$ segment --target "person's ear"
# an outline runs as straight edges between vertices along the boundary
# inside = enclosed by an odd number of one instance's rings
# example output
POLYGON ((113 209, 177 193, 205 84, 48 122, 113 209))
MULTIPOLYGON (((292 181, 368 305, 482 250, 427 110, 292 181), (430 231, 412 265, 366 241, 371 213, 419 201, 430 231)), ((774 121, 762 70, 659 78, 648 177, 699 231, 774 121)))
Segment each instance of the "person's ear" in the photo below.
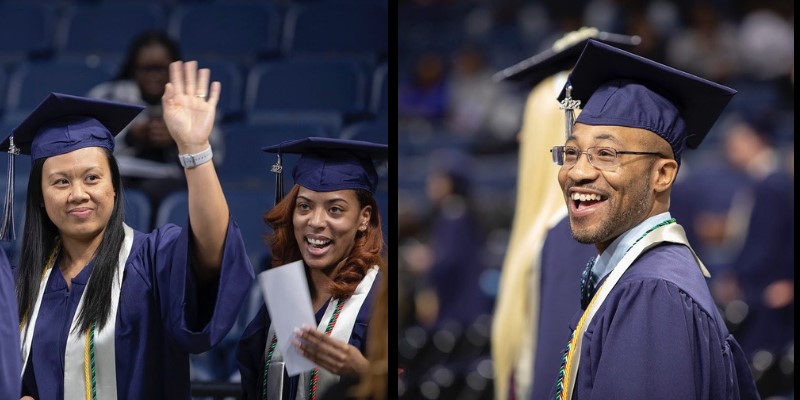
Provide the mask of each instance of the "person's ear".
POLYGON ((655 192, 660 193, 669 190, 672 186, 675 180, 679 168, 676 160, 670 159, 659 159, 654 163, 653 176, 653 188, 655 192))

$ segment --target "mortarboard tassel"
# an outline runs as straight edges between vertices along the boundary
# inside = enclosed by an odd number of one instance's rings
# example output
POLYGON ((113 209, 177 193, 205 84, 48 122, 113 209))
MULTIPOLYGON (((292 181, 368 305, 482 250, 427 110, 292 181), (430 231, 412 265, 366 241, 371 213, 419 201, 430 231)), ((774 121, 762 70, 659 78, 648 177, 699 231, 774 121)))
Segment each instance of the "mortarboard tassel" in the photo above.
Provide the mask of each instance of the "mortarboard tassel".
POLYGON ((282 200, 284 195, 283 190, 283 180, 282 171, 283 167, 281 161, 281 154, 279 153, 277 154, 278 158, 276 164, 272 165, 271 172, 276 173, 276 186, 275 201, 274 205, 276 205, 282 200))
POLYGON ((2 219, 2 223, 0 226, 0 240, 5 241, 15 241, 14 221, 13 212, 14 202, 15 158, 21 151, 14 144, 13 135, 10 139, 8 163, 8 169, 7 184, 5 196, 5 201, 2 219))
POLYGON ((580 109, 581 100, 573 100, 571 97, 572 86, 568 85, 566 89, 566 94, 565 98, 561 101, 560 105, 560 109, 565 110, 565 136, 567 140, 572 135, 572 131, 574 123, 574 110, 580 109))

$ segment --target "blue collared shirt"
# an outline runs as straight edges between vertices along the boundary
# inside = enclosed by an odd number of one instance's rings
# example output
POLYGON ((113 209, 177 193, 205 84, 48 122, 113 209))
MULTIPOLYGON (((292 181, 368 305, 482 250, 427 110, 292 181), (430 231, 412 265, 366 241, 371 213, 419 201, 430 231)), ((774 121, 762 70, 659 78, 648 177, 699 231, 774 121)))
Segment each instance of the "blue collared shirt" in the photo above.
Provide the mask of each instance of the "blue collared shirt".
POLYGON ((597 282, 611 272, 621 260, 631 246, 648 230, 656 225, 672 218, 669 212, 666 212, 650 217, 618 237, 598 256, 592 270, 597 277, 597 282))

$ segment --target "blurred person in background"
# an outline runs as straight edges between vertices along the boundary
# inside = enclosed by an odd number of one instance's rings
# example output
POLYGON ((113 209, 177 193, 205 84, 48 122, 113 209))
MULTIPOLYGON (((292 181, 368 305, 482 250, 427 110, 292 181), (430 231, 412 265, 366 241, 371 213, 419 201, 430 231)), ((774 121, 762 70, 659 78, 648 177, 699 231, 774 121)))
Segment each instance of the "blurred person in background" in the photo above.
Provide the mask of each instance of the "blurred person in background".
POLYGON ((517 199, 511 238, 504 263, 498 302, 493 320, 492 335, 493 357, 495 372, 495 398, 541 399, 546 397, 557 377, 565 334, 568 330, 571 316, 579 310, 580 278, 586 260, 596 253, 593 246, 575 241, 569 231, 566 208, 558 185, 552 178, 559 170, 549 159, 541 156, 541 152, 563 142, 565 117, 555 98, 566 81, 568 72, 577 60, 589 37, 630 48, 638 42, 638 37, 615 35, 585 27, 566 34, 548 49, 498 73, 495 78, 518 83, 530 89, 519 139, 520 149, 517 199))
POLYGON ((754 116, 747 116, 729 131, 725 143, 727 155, 733 165, 747 174, 751 183, 741 190, 734 215, 741 220, 741 246, 726 280, 718 282, 714 286, 718 301, 735 316, 738 327, 736 334, 755 372, 761 396, 787 395, 792 387, 786 385, 793 380, 779 378, 781 360, 790 350, 794 335, 794 238, 793 179, 792 172, 772 145, 775 135, 772 115, 768 112, 761 112, 754 116), (741 307, 738 300, 744 301, 745 307, 741 307))
MULTIPOLYGON (((168 131, 162 113, 161 98, 169 78, 169 64, 181 58, 178 44, 163 32, 154 31, 141 34, 132 42, 118 74, 112 81, 102 83, 90 90, 86 97, 122 102, 144 106, 145 110, 125 129, 116 138, 115 156, 119 163, 124 185, 129 188, 142 190, 150 198, 153 211, 151 225, 155 225, 158 207, 162 199, 173 192, 186 189, 186 182, 182 175, 181 167, 177 160, 177 146, 168 131)), ((215 165, 219 165, 222 161, 224 153, 222 138, 217 128, 213 127, 210 141, 215 154, 214 161, 215 165)))
POLYGON ((415 64, 412 77, 410 82, 400 82, 398 86, 398 114, 400 118, 424 118, 437 120, 443 118, 445 114, 446 106, 445 61, 440 54, 433 52, 428 52, 420 55, 415 64))
POLYGON ((725 82, 738 73, 739 60, 738 43, 735 25, 722 17, 721 12, 716 5, 709 2, 699 2, 689 10, 690 18, 690 25, 683 29, 671 40, 667 49, 667 61, 675 67, 697 75, 706 77, 714 82, 725 82))
POLYGON ((426 194, 434 209, 430 218, 430 238, 429 247, 432 254, 432 264, 428 272, 428 279, 435 291, 438 305, 435 325, 440 325, 447 321, 456 321, 466 326, 474 321, 477 316, 488 313, 491 308, 491 301, 481 287, 480 282, 481 275, 486 267, 484 262, 485 258, 486 233, 475 213, 471 190, 470 174, 472 163, 471 157, 457 150, 441 150, 431 156, 434 165, 426 184, 426 194))
POLYGON ((446 92, 446 123, 449 129, 456 134, 468 137, 482 137, 505 141, 519 129, 520 103, 517 96, 513 95, 505 86, 496 84, 488 67, 485 52, 482 46, 475 44, 468 44, 457 50, 454 57, 453 70, 447 79, 446 92))

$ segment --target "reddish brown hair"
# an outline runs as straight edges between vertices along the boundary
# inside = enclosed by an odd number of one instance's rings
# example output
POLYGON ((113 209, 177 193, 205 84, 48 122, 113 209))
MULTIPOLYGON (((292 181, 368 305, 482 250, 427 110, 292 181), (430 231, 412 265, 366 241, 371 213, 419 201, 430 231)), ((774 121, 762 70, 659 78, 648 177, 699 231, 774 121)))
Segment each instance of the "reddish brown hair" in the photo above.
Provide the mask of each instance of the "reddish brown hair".
MULTIPOLYGON (((335 267, 331 276, 332 280, 330 290, 333 298, 345 298, 351 295, 371 267, 375 265, 383 267, 385 263, 382 257, 384 243, 379 212, 376 201, 370 192, 363 190, 354 190, 360 207, 371 206, 371 212, 367 230, 363 232, 357 231, 354 245, 349 255, 339 262, 335 267)), ((286 196, 271 210, 264 214, 264 222, 272 228, 273 233, 266 237, 272 249, 272 265, 277 266, 296 261, 302 258, 299 248, 294 236, 293 215, 300 186, 295 184, 286 196)), ((311 284, 312 298, 315 294, 311 284)))

